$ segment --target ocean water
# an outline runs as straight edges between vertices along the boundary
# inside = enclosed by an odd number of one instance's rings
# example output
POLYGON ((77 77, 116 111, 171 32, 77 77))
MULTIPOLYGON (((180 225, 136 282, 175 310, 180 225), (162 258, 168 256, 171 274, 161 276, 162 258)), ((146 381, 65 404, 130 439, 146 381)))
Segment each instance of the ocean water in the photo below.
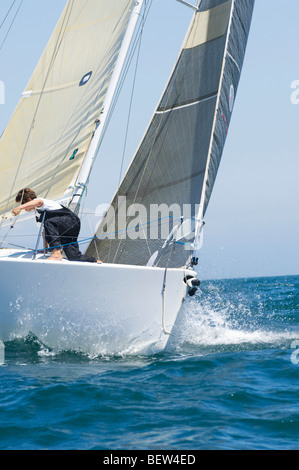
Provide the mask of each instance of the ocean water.
POLYGON ((165 352, 154 356, 122 355, 93 357, 68 351, 53 354, 32 335, 6 343, 6 362, 0 368, 0 450, 7 450, 153 450, 240 450, 251 449, 266 450, 275 449, 294 450, 299 448, 299 410, 298 405, 299 347, 299 276, 213 281, 204 281, 194 298, 188 298, 165 352))

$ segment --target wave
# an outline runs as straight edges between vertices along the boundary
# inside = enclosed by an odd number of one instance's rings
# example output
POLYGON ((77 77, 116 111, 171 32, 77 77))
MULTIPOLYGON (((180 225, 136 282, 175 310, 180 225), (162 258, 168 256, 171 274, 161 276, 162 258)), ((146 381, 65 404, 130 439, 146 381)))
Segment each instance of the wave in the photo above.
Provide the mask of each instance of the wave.
MULTIPOLYGON (((244 290, 241 281, 209 282, 205 288, 199 291, 195 298, 186 302, 173 332, 173 336, 168 346, 173 351, 185 353, 191 351, 200 353, 267 348, 289 348, 292 341, 298 337, 298 329, 296 330, 291 309, 287 311, 283 308, 285 301, 281 298, 283 315, 270 301, 269 290, 265 289, 265 295, 261 295, 261 288, 248 291, 244 290)), ((289 288, 290 283, 283 286, 289 288)))

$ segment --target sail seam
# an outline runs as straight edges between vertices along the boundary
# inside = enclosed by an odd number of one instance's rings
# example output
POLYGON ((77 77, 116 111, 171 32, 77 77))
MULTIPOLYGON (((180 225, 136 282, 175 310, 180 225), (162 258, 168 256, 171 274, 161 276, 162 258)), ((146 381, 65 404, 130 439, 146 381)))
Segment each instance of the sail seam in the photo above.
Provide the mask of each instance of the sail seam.
POLYGON ((198 100, 194 101, 181 105, 175 106, 161 110, 157 110, 156 113, 157 114, 162 114, 174 111, 192 106, 211 99, 217 97, 218 93, 219 92, 214 92, 213 94, 207 95, 204 97, 198 100))
POLYGON ((241 74, 241 70, 240 67, 237 62, 231 54, 227 51, 227 54, 234 63, 238 69, 238 70, 241 74))
MULTIPOLYGON (((204 169, 187 176, 183 178, 181 178, 172 182, 157 186, 153 189, 148 190, 143 192, 142 197, 147 196, 152 193, 159 190, 164 189, 168 187, 172 187, 177 185, 181 183, 195 178, 205 173, 205 169, 204 169)), ((134 194, 134 193, 127 192, 126 195, 127 198, 131 198, 134 194)))

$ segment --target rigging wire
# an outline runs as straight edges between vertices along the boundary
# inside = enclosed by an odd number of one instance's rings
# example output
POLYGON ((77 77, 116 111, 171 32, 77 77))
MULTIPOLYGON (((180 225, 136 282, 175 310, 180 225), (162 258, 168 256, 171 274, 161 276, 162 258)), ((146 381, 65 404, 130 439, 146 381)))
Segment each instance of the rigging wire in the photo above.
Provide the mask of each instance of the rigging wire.
POLYGON ((6 241, 7 236, 8 238, 9 233, 14 227, 17 221, 18 217, 19 216, 17 216, 14 221, 10 224, 9 228, 4 236, 1 240, 0 245, 0 250, 2 247, 4 242, 5 243, 6 241))
POLYGON ((16 1, 17 0, 13 0, 13 1, 10 7, 3 20, 0 26, 0 30, 1 29, 5 22, 8 16, 16 1))
MULTIPOLYGON (((21 0, 20 4, 14 16, 6 34, 0 46, 0 51, 1 51, 11 30, 14 23, 20 10, 23 3, 23 0, 21 0)), ((1 22, 0 29, 2 27, 10 12, 16 1, 17 0, 14 0, 2 23, 1 22)))
POLYGON ((119 83, 118 89, 115 94, 115 97, 111 106, 109 114, 103 131, 102 138, 103 139, 110 122, 113 114, 125 81, 135 53, 137 47, 139 43, 139 38, 143 31, 143 28, 152 5, 153 0, 150 0, 148 6, 145 1, 145 10, 142 23, 139 25, 139 29, 137 31, 135 39, 132 45, 131 50, 128 55, 127 63, 124 68, 122 76, 119 83))
MULTIPOLYGON (((134 232, 137 227, 154 225, 154 223, 161 224, 169 224, 169 216, 165 217, 162 217, 154 221, 147 222, 140 225, 139 223, 134 227, 123 229, 117 231, 113 231, 108 233, 104 233, 100 238, 99 236, 84 238, 80 238, 78 241, 79 244, 84 244, 92 242, 93 240, 97 240, 105 239, 108 237, 113 237, 110 239, 114 239, 117 235, 121 235, 124 231, 127 232, 131 231, 134 232)), ((5 241, 5 244, 26 249, 33 253, 41 251, 39 249, 32 249, 23 247, 20 245, 15 245, 9 242, 5 241)), ((57 248, 62 248, 66 246, 72 245, 78 242, 71 242, 61 245, 57 246, 57 248)), ((183 245, 188 245, 188 243, 178 242, 176 240, 175 244, 176 243, 183 245)), ((4 258, 8 255, 1 256, 0 254, 0 258, 4 257, 4 258)), ((168 265, 171 256, 169 254, 168 265)), ((26 235, 30 237, 35 235, 26 235)), ((62 236, 65 234, 63 233, 60 235, 62 236)))
POLYGON ((118 187, 120 185, 122 177, 124 162, 128 136, 129 132, 130 121, 133 101, 136 81, 139 63, 141 48, 142 43, 143 33, 145 22, 145 18, 144 16, 142 22, 141 26, 141 30, 137 39, 138 44, 138 48, 135 68, 133 80, 130 100, 128 113, 126 130, 124 142, 123 151, 120 170, 118 187))

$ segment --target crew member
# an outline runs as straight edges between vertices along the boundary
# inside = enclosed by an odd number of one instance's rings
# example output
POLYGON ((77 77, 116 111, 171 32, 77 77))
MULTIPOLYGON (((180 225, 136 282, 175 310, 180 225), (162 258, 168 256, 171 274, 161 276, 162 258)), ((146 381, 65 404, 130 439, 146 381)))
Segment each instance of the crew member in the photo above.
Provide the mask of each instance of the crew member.
POLYGON ((61 205, 55 201, 41 198, 37 198, 36 193, 28 187, 19 191, 16 197, 16 202, 21 204, 12 211, 16 217, 23 209, 27 212, 34 210, 38 213, 37 221, 41 223, 44 217, 44 227, 45 239, 52 251, 51 256, 47 259, 54 260, 63 260, 62 248, 69 261, 79 261, 95 263, 102 263, 92 257, 85 256, 80 252, 77 240, 79 235, 81 225, 79 217, 69 209, 61 205))

